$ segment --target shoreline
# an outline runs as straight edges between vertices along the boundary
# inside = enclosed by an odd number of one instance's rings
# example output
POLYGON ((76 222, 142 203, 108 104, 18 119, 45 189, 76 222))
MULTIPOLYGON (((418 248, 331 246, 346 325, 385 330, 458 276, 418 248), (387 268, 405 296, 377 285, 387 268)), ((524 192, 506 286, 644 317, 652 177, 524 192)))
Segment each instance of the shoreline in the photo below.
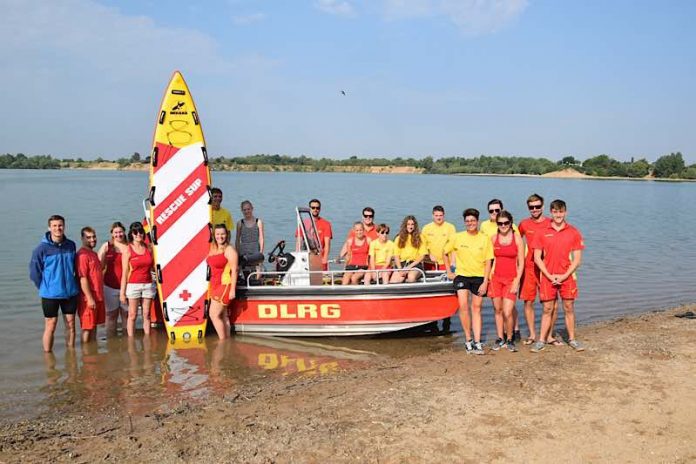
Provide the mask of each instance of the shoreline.
MULTIPOLYGON (((696 179, 677 178, 635 177, 601 176, 595 176, 587 175, 573 169, 562 169, 543 174, 513 174, 491 173, 427 173, 421 168, 406 166, 334 166, 323 170, 303 169, 298 169, 292 166, 250 165, 238 165, 236 169, 216 169, 211 166, 211 172, 283 172, 328 173, 377 174, 415 174, 452 176, 534 178, 541 179, 545 178, 562 179, 603 180, 658 182, 696 182, 696 179)), ((136 166, 130 165, 120 168, 116 162, 104 162, 89 166, 63 166, 55 170, 85 170, 106 171, 147 172, 150 164, 145 163, 136 166)))
POLYGON ((548 459, 563 462, 690 462, 696 459, 692 411, 696 407, 695 344, 693 337, 696 321, 673 317, 678 313, 696 309, 696 304, 578 326, 578 338, 587 343, 588 350, 579 354, 566 347, 550 347, 537 355, 520 345, 520 353, 489 352, 483 357, 467 356, 458 342, 447 350, 400 359, 383 358, 365 368, 346 370, 333 376, 312 378, 298 376, 268 380, 261 384, 243 385, 197 404, 188 402, 150 414, 131 415, 121 409, 105 411, 70 410, 0 426, 0 462, 66 461, 71 460, 116 462, 137 460, 160 461, 193 460, 255 462, 428 462, 435 460, 453 462, 537 462, 548 459))

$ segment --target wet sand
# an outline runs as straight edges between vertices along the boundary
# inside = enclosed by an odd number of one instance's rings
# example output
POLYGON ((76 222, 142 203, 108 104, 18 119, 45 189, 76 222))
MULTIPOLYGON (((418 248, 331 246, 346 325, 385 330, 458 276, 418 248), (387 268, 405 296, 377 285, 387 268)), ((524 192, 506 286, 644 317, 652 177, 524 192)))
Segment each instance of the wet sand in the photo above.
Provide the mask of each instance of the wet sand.
POLYGON ((0 462, 131 462, 137 460, 168 462, 200 460, 210 462, 544 462, 665 462, 684 463, 696 461, 696 321, 673 317, 696 306, 642 315, 581 327, 577 335, 589 348, 580 354, 567 347, 550 347, 537 355, 520 346, 520 353, 501 352, 469 357, 457 343, 440 352, 405 358, 386 358, 359 368, 350 368, 331 376, 268 378, 263 382, 229 387, 202 402, 185 402, 141 414, 128 414, 121 408, 92 409, 65 405, 35 420, 2 424, 0 428, 0 462))

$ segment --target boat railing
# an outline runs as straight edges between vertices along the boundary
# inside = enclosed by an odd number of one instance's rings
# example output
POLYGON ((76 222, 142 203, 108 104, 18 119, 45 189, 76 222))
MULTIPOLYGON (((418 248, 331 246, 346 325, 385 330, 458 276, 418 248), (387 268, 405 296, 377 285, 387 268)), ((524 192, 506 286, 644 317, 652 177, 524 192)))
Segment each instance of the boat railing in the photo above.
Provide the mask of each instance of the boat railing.
MULTIPOLYGON (((420 275, 416 282, 402 282, 411 285, 425 284, 432 283, 433 279, 429 280, 427 275, 431 273, 418 268, 390 268, 388 269, 360 270, 356 271, 346 270, 331 270, 305 271, 294 273, 299 276, 312 275, 320 274, 324 277, 328 277, 329 282, 327 286, 342 286, 342 282, 335 282, 347 272, 352 272, 377 273, 378 278, 380 273, 406 272, 417 271, 420 275)), ((256 271, 246 275, 246 286, 251 287, 251 281, 262 282, 264 277, 284 277, 288 272, 280 271, 256 271)), ((432 276, 437 280, 446 280, 446 273, 442 273, 432 276)), ((312 285, 291 285, 290 287, 303 287, 312 285)), ((388 285, 384 283, 377 283, 374 285, 388 285)))

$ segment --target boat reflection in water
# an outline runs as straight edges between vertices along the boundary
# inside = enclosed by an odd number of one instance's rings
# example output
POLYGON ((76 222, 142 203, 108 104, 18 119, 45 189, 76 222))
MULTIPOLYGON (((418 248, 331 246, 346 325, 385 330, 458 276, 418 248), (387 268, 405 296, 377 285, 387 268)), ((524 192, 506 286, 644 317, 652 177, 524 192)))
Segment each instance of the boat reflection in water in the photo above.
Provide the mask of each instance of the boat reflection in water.
POLYGON ((378 355, 363 350, 301 340, 266 337, 239 336, 222 342, 208 337, 201 341, 193 340, 187 345, 170 343, 165 334, 154 331, 149 337, 115 338, 71 351, 57 357, 52 354, 45 355, 45 376, 39 388, 40 403, 31 407, 31 400, 23 406, 30 409, 58 411, 79 408, 91 411, 124 410, 131 414, 144 414, 162 407, 174 407, 182 403, 199 401, 232 393, 241 387, 263 382, 270 376, 290 379, 299 377, 331 375, 341 371, 365 366, 378 355))

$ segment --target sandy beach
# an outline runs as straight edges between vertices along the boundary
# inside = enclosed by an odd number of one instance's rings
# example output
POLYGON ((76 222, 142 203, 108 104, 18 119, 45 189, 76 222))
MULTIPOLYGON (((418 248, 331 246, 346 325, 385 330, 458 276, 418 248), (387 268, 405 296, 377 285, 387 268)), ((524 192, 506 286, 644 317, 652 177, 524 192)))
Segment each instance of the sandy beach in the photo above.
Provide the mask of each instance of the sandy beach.
POLYGON ((272 380, 262 385, 234 390, 200 404, 186 404, 142 416, 128 415, 119 410, 87 411, 75 406, 35 420, 3 424, 0 430, 0 462, 132 462, 138 460, 165 462, 200 460, 210 462, 544 462, 659 462, 684 463, 696 461, 695 427, 696 367, 695 321, 673 317, 692 306, 584 326, 578 336, 588 344, 588 351, 576 354, 568 346, 551 348, 534 355, 524 346, 519 353, 502 352, 470 357, 458 348, 402 360, 385 360, 362 370, 344 371, 329 377, 272 380))

